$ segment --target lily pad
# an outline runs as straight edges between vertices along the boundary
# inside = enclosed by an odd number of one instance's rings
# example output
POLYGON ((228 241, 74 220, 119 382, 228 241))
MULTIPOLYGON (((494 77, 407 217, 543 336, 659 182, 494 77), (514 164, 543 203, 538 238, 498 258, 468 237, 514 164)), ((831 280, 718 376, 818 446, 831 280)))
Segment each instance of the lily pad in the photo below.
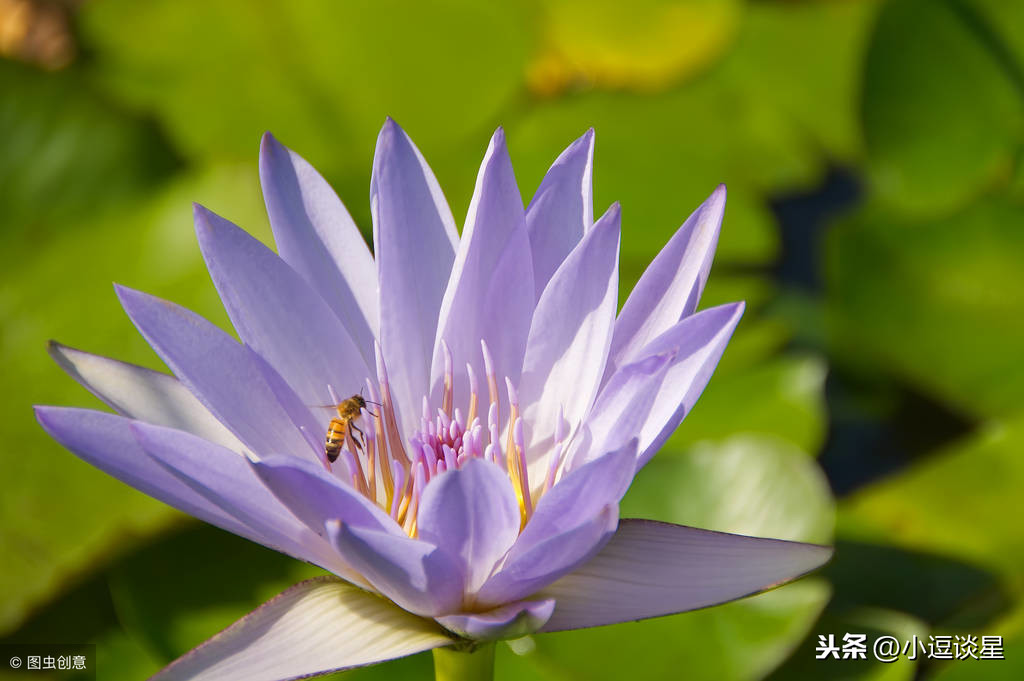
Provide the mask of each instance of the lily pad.
POLYGON ((1012 74, 963 11, 958 10, 960 3, 946 0, 897 0, 885 4, 879 16, 867 57, 864 78, 863 121, 875 187, 883 197, 905 210, 932 215, 948 213, 992 186, 1007 181, 1024 133, 1024 97, 1012 74))
POLYGON ((1007 509, 1017 508, 1020 491, 1024 486, 1024 459, 1020 455, 1024 442, 1024 416, 991 423, 980 432, 896 476, 865 488, 844 501, 840 508, 839 525, 842 536, 865 541, 876 541, 953 556, 997 570, 1018 593, 1024 593, 1020 566, 1024 558, 1024 540, 1021 536, 1019 518, 1007 509), (950 503, 959 499, 970 503, 950 503))
POLYGON ((542 47, 529 66, 529 86, 538 94, 550 96, 568 88, 593 86, 611 89, 656 90, 691 76, 710 63, 728 47, 744 8, 738 0, 686 0, 682 2, 647 0, 626 5, 609 0, 597 2, 571 1, 546 4, 541 16, 543 38, 542 47))
POLYGON ((722 441, 738 433, 773 435, 789 441, 806 453, 816 454, 824 442, 826 420, 824 393, 825 365, 820 359, 812 357, 784 357, 743 371, 726 372, 713 377, 691 413, 665 446, 670 450, 679 450, 703 440, 722 441))
POLYGON ((176 158, 154 128, 108 101, 86 83, 79 68, 57 73, 44 73, 12 61, 0 60, 0 91, 5 92, 0 104, 0 130, 4 130, 0 158, 0 202, 5 206, 0 216, 0 237, 8 252, 19 247, 18 240, 35 249, 51 234, 81 223, 80 214, 96 215, 109 211, 120 201, 131 200, 169 176, 175 170, 176 158))
POLYGON ((993 197, 948 218, 932 221, 895 218, 877 207, 867 210, 829 233, 825 259, 831 345, 843 361, 878 364, 965 414, 981 416, 1010 415, 1024 403, 1024 365, 1018 360, 1024 343, 1024 269, 1024 234, 1020 230, 1024 209, 1017 201, 993 197))
MULTIPOLYGON (((268 128, 336 183, 342 195, 361 197, 349 206, 360 223, 367 224, 366 179, 377 131, 388 114, 404 125, 429 159, 447 158, 466 138, 474 138, 469 156, 458 155, 453 166, 478 162, 499 113, 524 87, 525 66, 533 40, 526 8, 515 4, 496 5, 456 0, 425 4, 414 0, 389 3, 386 10, 379 3, 302 1, 254 5, 244 0, 133 2, 129 0, 111 0, 82 7, 83 40, 95 53, 95 77, 119 98, 156 116, 188 159, 252 160, 261 134, 268 128), (151 38, 154 26, 160 27, 160 41, 151 38)), ((435 166, 446 189, 451 178, 435 166)))
POLYGON ((751 100, 750 105, 762 110, 774 110, 782 114, 779 118, 797 129, 804 138, 798 144, 813 143, 832 158, 851 163, 863 155, 863 141, 857 114, 862 66, 875 15, 880 3, 876 0, 860 0, 855 2, 803 2, 797 3, 755 2, 747 5, 734 49, 722 61, 715 74, 751 100))

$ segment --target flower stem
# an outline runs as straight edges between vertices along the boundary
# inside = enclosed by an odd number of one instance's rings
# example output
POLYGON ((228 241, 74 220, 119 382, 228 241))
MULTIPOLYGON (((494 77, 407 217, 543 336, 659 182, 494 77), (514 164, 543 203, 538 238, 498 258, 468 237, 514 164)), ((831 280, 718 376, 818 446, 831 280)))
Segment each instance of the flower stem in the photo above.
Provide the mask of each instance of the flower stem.
POLYGON ((435 648, 433 654, 435 673, 435 681, 492 681, 494 674, 494 658, 495 646, 493 642, 478 644, 473 650, 460 650, 451 647, 435 648))

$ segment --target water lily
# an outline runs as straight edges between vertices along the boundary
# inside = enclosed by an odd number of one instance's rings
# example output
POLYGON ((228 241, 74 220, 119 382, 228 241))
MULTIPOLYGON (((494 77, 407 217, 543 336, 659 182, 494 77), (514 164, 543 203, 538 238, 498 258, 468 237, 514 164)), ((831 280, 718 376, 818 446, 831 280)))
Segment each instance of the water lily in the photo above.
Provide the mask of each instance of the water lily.
POLYGON ((164 669, 158 679, 289 679, 315 675, 434 649, 438 677, 490 676, 495 639, 614 623, 692 610, 748 595, 804 574, 828 560, 828 547, 726 534, 651 521, 619 519, 618 506, 631 481, 690 411, 713 371, 744 309, 741 303, 695 311, 713 259, 726 193, 721 186, 690 216, 649 266, 617 316, 620 212, 617 204, 593 221, 591 199, 593 131, 572 143, 556 160, 525 210, 500 129, 485 153, 461 238, 435 177, 407 135, 389 119, 378 138, 371 183, 373 255, 337 195, 307 162, 266 134, 261 148, 260 173, 277 253, 226 220, 197 205, 194 222, 205 262, 241 342, 183 307, 128 288, 116 287, 125 311, 174 376, 52 344, 56 361, 118 413, 59 407, 37 407, 38 420, 53 437, 83 459, 135 487, 198 518, 318 566, 333 574, 294 586, 164 669), (355 416, 332 424, 330 408, 358 395, 355 416), (329 427, 340 447, 324 449, 329 427))

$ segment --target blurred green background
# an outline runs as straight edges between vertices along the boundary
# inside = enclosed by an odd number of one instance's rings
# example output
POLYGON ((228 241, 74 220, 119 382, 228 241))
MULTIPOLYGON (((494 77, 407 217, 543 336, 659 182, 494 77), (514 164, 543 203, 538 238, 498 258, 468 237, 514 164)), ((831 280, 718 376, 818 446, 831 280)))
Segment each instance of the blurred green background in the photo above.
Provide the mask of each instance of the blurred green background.
MULTIPOLYGON (((314 569, 191 520, 89 467, 48 439, 31 416, 32 403, 99 406, 45 355, 46 339, 147 365, 161 366, 117 306, 112 280, 174 300, 228 326, 193 240, 190 203, 196 200, 269 240, 256 169, 259 136, 268 129, 324 172, 364 231, 370 228, 367 194, 373 143, 386 114, 408 130, 434 169, 459 222, 465 214, 479 161, 495 126, 505 125, 521 191, 527 201, 554 157, 589 126, 596 128, 595 211, 623 202, 623 294, 682 220, 721 181, 730 187, 725 226, 704 306, 745 298, 749 308, 710 386, 689 418, 631 489, 623 513, 736 532, 836 543, 836 559, 816 576, 763 595, 707 611, 594 630, 534 637, 498 646, 500 679, 858 679, 1024 679, 1024 281, 1024 2, 1009 0, 752 0, 504 2, 158 0, 0 1, 0 509, 0 641, 96 642, 101 679, 140 679, 314 569), (1006 661, 814 661, 817 634, 1003 635, 1006 661)), ((424 655, 348 674, 353 679, 429 678, 431 659, 424 655)))

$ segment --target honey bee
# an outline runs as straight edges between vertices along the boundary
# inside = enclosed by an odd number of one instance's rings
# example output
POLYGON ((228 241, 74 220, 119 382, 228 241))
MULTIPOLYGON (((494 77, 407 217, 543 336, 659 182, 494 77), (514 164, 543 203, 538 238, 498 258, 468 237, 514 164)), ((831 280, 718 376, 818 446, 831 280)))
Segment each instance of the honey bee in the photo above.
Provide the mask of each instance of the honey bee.
POLYGON ((361 395, 357 394, 333 406, 336 410, 338 415, 330 421, 325 440, 325 453, 328 459, 332 463, 336 461, 347 437, 351 435, 357 446, 361 449, 365 446, 365 435, 354 422, 366 407, 367 402, 361 395))

